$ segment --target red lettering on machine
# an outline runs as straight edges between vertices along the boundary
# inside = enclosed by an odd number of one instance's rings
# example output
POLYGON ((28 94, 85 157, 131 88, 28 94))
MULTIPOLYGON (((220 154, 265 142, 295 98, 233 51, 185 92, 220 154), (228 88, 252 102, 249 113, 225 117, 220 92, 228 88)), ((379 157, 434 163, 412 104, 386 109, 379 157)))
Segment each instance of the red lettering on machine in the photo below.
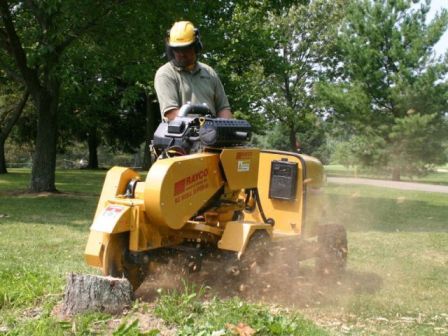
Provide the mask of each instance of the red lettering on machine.
POLYGON ((203 180, 204 178, 208 176, 208 169, 206 168, 189 176, 178 181, 174 183, 174 196, 176 196, 184 192, 191 185, 203 180))

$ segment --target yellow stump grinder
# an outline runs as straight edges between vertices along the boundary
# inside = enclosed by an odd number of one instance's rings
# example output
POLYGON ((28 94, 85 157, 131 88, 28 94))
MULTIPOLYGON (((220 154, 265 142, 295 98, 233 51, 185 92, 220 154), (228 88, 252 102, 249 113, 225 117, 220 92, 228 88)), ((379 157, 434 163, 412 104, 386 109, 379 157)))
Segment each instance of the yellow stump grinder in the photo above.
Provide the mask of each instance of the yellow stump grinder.
POLYGON ((162 122, 155 132, 152 147, 158 158, 148 172, 144 182, 136 171, 122 167, 114 167, 108 171, 99 201, 85 251, 85 259, 89 265, 100 268, 104 275, 128 278, 135 289, 140 285, 151 266, 165 255, 185 254, 189 270, 199 270, 203 259, 208 255, 223 253, 233 256, 236 262, 242 262, 249 257, 266 258, 270 255, 263 252, 278 244, 293 250, 299 260, 315 257, 318 272, 334 272, 345 267, 347 255, 347 240, 345 230, 341 225, 321 225, 322 209, 321 188, 324 182, 323 166, 318 160, 310 156, 289 152, 256 149, 246 144, 251 136, 251 125, 245 120, 212 118, 205 106, 187 105, 182 107, 178 117, 170 122, 162 122))

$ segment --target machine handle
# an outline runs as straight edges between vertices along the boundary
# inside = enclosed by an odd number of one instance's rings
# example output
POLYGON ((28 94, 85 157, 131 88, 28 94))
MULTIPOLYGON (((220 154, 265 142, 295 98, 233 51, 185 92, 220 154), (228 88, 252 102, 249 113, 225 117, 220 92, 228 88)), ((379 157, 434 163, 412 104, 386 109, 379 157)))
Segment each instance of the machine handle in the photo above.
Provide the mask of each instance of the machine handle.
POLYGON ((212 114, 209 108, 206 104, 195 104, 187 103, 182 106, 179 111, 178 116, 180 117, 184 117, 189 114, 199 114, 204 116, 212 114))

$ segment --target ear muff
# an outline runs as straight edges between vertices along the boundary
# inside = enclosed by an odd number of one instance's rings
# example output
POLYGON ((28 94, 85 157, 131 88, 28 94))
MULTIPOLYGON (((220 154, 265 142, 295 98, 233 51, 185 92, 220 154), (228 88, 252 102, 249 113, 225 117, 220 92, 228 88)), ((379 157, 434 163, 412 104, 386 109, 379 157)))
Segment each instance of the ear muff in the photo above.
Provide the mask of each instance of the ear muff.
POLYGON ((202 51, 203 47, 202 40, 201 42, 200 32, 198 28, 195 28, 194 30, 195 36, 195 40, 194 45, 196 53, 198 53, 202 51))

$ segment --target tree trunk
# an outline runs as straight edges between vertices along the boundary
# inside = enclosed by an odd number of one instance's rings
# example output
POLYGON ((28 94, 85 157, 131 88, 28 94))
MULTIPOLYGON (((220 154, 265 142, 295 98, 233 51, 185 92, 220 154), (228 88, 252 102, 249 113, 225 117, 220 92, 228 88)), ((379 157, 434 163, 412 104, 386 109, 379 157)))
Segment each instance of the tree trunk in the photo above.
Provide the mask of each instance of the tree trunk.
POLYGON ((2 139, 0 139, 0 174, 5 174, 7 173, 6 162, 5 154, 5 150, 4 145, 5 147, 5 141, 2 139))
POLYGON ((292 152, 297 152, 298 150, 298 146, 297 148, 298 143, 295 130, 294 129, 290 129, 289 137, 290 143, 290 147, 292 152))
POLYGON ((98 138, 97 133, 95 129, 91 129, 88 135, 88 145, 89 155, 87 168, 92 169, 98 169, 98 157, 97 153, 98 145, 98 138))
POLYGON ((160 120, 159 116, 160 112, 159 107, 153 95, 145 95, 146 115, 146 120, 145 145, 143 159, 143 163, 142 168, 145 170, 149 170, 153 162, 152 162, 150 150, 149 150, 152 138, 157 126, 157 124, 160 120))
POLYGON ((43 89, 33 95, 38 112, 38 120, 36 144, 31 175, 30 192, 41 192, 45 191, 52 192, 56 191, 55 182, 56 156, 57 134, 57 120, 59 85, 55 83, 51 91, 43 89))
POLYGON ((132 304, 133 292, 132 286, 128 280, 124 278, 118 278, 90 275, 80 275, 71 273, 67 277, 67 284, 65 289, 64 298, 61 310, 62 315, 67 316, 71 316, 80 313, 97 311, 112 314, 120 314, 132 304))

